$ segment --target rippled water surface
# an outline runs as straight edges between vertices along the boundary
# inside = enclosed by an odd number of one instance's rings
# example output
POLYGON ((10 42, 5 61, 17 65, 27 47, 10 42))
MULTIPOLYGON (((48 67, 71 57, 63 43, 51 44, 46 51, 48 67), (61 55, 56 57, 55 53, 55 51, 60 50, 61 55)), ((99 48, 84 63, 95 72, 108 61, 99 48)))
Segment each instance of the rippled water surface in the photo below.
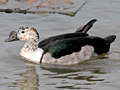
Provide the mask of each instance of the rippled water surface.
POLYGON ((83 8, 77 13, 75 17, 65 16, 66 15, 52 14, 39 15, 31 14, 14 14, 0 13, 0 47, 1 51, 0 52, 0 90, 80 90, 120 90, 120 35, 120 0, 89 0, 83 8), (90 35, 99 36, 104 37, 108 35, 113 34, 117 35, 115 42, 111 44, 111 48, 109 53, 90 60, 84 62, 76 65, 63 66, 49 65, 38 65, 28 62, 24 60, 19 56, 20 48, 23 46, 24 42, 17 42, 19 41, 9 43, 5 43, 4 41, 8 36, 9 32, 14 30, 18 30, 19 27, 24 26, 31 26, 35 27, 38 31, 40 35, 41 40, 54 35, 70 32, 75 32, 78 27, 83 25, 93 18, 95 18, 99 20, 97 21, 89 32, 90 35))

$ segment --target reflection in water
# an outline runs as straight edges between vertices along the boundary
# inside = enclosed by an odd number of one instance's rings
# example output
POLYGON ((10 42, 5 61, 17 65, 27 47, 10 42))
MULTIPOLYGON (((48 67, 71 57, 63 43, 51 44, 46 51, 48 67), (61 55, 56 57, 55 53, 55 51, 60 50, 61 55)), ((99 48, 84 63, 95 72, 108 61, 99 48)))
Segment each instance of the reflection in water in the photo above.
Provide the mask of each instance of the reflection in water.
POLYGON ((103 59, 93 60, 89 60, 85 62, 74 65, 63 66, 61 65, 55 65, 41 64, 40 69, 41 67, 41 71, 37 73, 39 74, 37 75, 35 66, 33 65, 27 65, 30 63, 25 64, 26 68, 26 72, 25 73, 17 74, 18 75, 21 77, 22 77, 22 79, 18 79, 17 78, 16 83, 12 83, 15 87, 19 87, 20 89, 21 90, 38 90, 39 86, 39 79, 40 79, 42 83, 41 85, 49 90, 48 88, 50 87, 54 87, 56 89, 92 89, 92 87, 96 85, 99 82, 103 83, 107 81, 104 80, 106 79, 99 76, 102 74, 110 73, 109 72, 110 68, 109 67, 109 61, 105 58, 103 59), (42 79, 37 76, 40 74, 42 74, 42 79), (50 72, 47 72, 48 71, 50 72))
POLYGON ((38 90, 39 83, 38 85, 39 81, 39 78, 36 72, 36 70, 35 66, 31 65, 25 65, 26 67, 26 72, 25 73, 17 74, 21 76, 19 77, 23 77, 23 79, 15 80, 18 82, 14 83, 11 84, 15 85, 15 87, 20 87, 20 90, 38 90))
POLYGON ((99 63, 98 62, 100 61, 92 61, 92 64, 91 61, 87 61, 79 64, 68 66, 46 65, 41 66, 42 69, 50 71, 51 73, 46 74, 46 73, 42 75, 48 76, 49 79, 53 81, 54 82, 47 82, 46 85, 49 86, 53 86, 58 89, 92 89, 92 86, 96 85, 99 82, 104 82, 105 79, 98 76, 102 75, 100 74, 104 74, 108 73, 108 70, 104 68, 106 67, 100 66, 104 64, 106 65, 106 63, 105 62, 99 63))

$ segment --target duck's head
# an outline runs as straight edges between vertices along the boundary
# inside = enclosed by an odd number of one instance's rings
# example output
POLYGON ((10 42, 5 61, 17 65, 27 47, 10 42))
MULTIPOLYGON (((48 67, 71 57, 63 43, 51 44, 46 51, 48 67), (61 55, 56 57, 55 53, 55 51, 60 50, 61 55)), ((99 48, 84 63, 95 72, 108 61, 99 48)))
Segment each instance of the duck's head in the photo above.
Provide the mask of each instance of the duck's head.
POLYGON ((10 32, 9 37, 8 39, 5 39, 5 42, 9 42, 16 41, 21 40, 19 41, 24 41, 28 42, 33 41, 38 41, 39 39, 39 35, 37 31, 37 30, 32 27, 23 27, 19 28, 19 30, 17 32, 15 31, 10 32))

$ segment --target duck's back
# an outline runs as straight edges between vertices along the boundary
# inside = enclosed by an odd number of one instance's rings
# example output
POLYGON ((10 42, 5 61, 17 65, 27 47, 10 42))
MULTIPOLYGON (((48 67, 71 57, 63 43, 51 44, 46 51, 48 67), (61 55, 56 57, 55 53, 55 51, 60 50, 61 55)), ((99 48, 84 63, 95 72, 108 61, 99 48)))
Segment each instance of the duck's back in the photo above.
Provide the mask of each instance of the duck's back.
POLYGON ((63 34, 55 36, 50 37, 41 41, 38 45, 39 48, 43 48, 47 45, 57 40, 59 40, 71 38, 80 37, 85 37, 89 35, 85 33, 66 33, 68 34, 63 34))
POLYGON ((50 53, 52 57, 56 58, 60 58, 62 56, 68 55, 73 53, 74 52, 79 52, 83 46, 87 46, 85 45, 92 46, 94 48, 94 52, 97 54, 105 53, 109 51, 110 44, 106 42, 107 41, 101 38, 97 37, 86 36, 88 37, 79 37, 71 38, 60 40, 53 42, 50 44, 46 46, 45 45, 44 52, 45 53, 49 52, 50 53))

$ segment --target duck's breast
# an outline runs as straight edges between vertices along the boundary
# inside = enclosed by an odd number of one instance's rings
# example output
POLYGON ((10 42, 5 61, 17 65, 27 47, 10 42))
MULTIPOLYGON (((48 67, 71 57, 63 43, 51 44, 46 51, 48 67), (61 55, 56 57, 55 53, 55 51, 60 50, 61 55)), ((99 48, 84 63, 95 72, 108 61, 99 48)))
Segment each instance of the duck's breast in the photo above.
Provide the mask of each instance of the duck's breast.
POLYGON ((23 48, 22 47, 20 54, 21 56, 29 61, 36 63, 38 63, 39 65, 40 61, 40 60, 42 56, 43 50, 39 48, 34 51, 29 51, 23 48))

